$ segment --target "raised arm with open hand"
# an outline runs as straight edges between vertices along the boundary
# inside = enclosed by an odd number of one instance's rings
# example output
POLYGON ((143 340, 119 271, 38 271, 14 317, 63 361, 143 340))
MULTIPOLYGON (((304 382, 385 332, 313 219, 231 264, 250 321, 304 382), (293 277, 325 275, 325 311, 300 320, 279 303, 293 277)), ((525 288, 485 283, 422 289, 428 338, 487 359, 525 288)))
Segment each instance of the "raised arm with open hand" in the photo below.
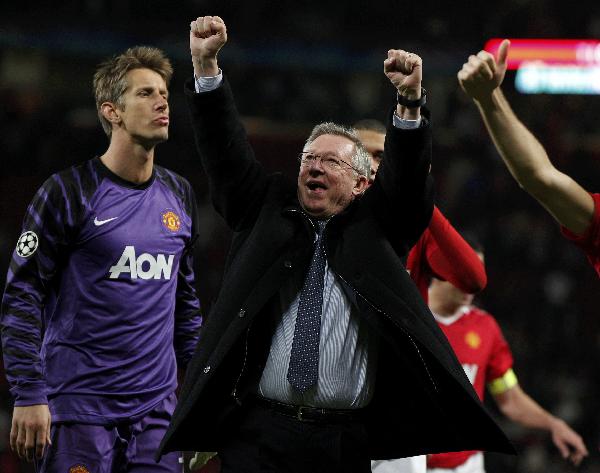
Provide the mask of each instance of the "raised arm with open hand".
POLYGON ((219 70, 217 62, 217 55, 219 51, 227 41, 227 30, 224 22, 219 16, 206 16, 200 17, 190 23, 190 50, 194 67, 194 73, 196 77, 215 76, 218 74, 219 70))
POLYGON ((510 43, 504 39, 499 49, 497 61, 489 52, 481 51, 475 56, 471 55, 458 74, 459 83, 464 91, 474 100, 497 149, 509 170, 521 187, 529 193, 544 206, 559 223, 577 235, 583 234, 590 224, 594 211, 594 201, 590 194, 570 177, 556 169, 550 161, 544 148, 515 115, 500 88, 505 74, 507 57, 510 43))

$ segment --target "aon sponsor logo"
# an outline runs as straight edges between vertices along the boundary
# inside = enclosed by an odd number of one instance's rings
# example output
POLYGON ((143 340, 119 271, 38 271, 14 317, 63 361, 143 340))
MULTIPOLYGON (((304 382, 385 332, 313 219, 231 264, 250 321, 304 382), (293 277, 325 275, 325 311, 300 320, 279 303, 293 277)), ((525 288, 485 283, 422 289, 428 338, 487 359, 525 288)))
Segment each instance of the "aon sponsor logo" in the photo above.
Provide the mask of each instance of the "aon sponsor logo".
POLYGON ((174 255, 168 255, 158 254, 156 258, 152 255, 148 253, 143 253, 136 257, 134 246, 126 246, 119 260, 109 271, 111 279, 116 279, 123 273, 129 273, 132 279, 164 279, 169 280, 171 277, 174 255))

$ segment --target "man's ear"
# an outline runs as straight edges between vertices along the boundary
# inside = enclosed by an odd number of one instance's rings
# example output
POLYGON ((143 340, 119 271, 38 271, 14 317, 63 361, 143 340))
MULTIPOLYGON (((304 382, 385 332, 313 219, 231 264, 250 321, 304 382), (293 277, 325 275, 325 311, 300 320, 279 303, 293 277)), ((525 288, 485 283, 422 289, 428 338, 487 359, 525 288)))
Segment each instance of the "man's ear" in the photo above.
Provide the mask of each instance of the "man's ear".
POLYGON ((101 104, 100 109, 103 117, 112 124, 118 126, 121 122, 120 111, 116 105, 110 102, 105 102, 101 104))
POLYGON ((369 185, 369 181, 368 181, 367 177, 363 176, 364 175, 359 175, 356 180, 353 190, 353 195, 357 196, 362 194, 366 190, 369 185))

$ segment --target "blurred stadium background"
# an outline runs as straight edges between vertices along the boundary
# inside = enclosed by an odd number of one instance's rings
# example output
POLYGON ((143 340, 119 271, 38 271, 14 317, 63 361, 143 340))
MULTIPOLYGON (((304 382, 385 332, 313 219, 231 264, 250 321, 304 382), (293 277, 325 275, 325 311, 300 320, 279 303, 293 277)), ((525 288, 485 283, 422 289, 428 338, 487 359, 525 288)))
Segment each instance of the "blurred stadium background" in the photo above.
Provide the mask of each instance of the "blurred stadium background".
MULTIPOLYGON (((33 2, 3 6, 0 24, 0 284, 4 285, 7 265, 19 235, 22 216, 36 189, 51 173, 104 152, 107 143, 96 116, 90 83, 96 63, 137 43, 162 47, 174 61, 175 75, 171 87, 171 138, 157 149, 157 162, 183 174, 192 182, 200 199, 202 235, 197 254, 198 290, 205 307, 217 292, 229 235, 208 201, 205 177, 199 167, 181 86, 192 73, 188 45, 188 23, 198 15, 217 14, 227 22, 230 40, 220 56, 220 64, 230 80, 257 154, 267 168, 296 174, 295 155, 314 123, 326 120, 350 123, 362 118, 383 118, 395 96, 381 69, 388 48, 402 48, 419 53, 424 61, 424 82, 434 119, 434 172, 438 205, 458 228, 476 233, 485 244, 489 286, 478 298, 479 304, 496 316, 514 352, 516 372, 524 389, 550 411, 564 418, 583 435, 591 454, 579 471, 600 473, 600 328, 598 279, 580 252, 561 238, 557 225, 509 176, 485 131, 474 106, 457 87, 456 74, 469 54, 476 53, 490 37, 535 38, 600 38, 600 3, 587 0, 575 4, 554 0, 507 0, 503 2, 409 2, 319 1, 306 5, 288 0, 240 2, 208 0, 157 1, 153 0, 69 0, 61 2, 33 2)), ((515 91, 512 71, 503 86, 519 115, 546 146, 555 164, 590 190, 600 191, 600 97, 591 95, 521 95, 515 91)), ((517 457, 487 455, 487 472, 549 473, 575 471, 560 458, 547 435, 522 429, 499 419, 521 454, 517 457)), ((0 473, 22 473, 34 471, 9 453, 8 442, 12 404, 4 376, 0 372, 0 473)))

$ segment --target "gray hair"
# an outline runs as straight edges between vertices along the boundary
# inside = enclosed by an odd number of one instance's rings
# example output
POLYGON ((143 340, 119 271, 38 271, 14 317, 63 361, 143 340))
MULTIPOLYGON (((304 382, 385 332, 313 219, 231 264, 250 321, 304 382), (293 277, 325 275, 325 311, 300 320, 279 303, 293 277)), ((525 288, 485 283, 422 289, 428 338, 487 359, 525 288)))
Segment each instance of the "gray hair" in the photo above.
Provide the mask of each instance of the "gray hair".
POLYGON ((320 136, 325 135, 332 135, 341 136, 346 138, 353 142, 354 146, 354 153, 352 157, 352 164, 358 174, 368 178, 370 175, 371 163, 371 159, 363 144, 359 138, 354 128, 341 125, 331 122, 324 122, 315 126, 306 141, 304 147, 308 146, 320 136))

